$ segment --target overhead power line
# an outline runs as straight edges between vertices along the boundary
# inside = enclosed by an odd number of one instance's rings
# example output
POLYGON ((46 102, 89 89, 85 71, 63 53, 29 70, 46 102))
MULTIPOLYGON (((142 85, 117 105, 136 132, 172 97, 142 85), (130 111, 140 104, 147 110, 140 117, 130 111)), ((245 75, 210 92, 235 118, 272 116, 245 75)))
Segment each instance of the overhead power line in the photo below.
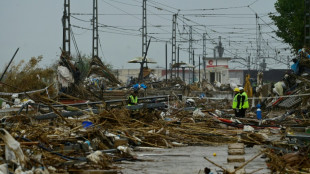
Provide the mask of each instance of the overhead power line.
MULTIPOLYGON (((206 33, 208 44, 207 49, 212 51, 217 43, 218 36, 222 36, 224 43, 226 53, 232 56, 244 57, 248 54, 254 54, 256 37, 255 39, 256 24, 255 24, 253 19, 253 23, 243 23, 243 18, 255 18, 255 15, 250 13, 233 13, 227 9, 235 9, 248 8, 252 9, 252 7, 258 0, 251 1, 248 5, 217 8, 195 9, 179 9, 157 1, 158 0, 147 0, 148 11, 147 15, 152 17, 147 21, 148 31, 148 37, 152 37, 152 42, 167 42, 171 43, 172 39, 167 35, 171 35, 171 18, 173 14, 177 14, 176 29, 176 42, 180 49, 180 50, 188 53, 188 48, 184 45, 189 42, 188 33, 189 33, 188 26, 192 26, 192 35, 193 49, 197 50, 202 50, 203 33, 206 33), (234 19, 241 19, 236 22, 232 23, 221 24, 220 22, 213 24, 209 22, 205 24, 200 21, 207 20, 210 18, 214 18, 222 20, 221 18, 233 20, 234 19), (154 18, 158 19, 156 23, 152 22, 154 18)), ((265 17, 269 15, 265 13, 261 13, 259 19, 262 23, 260 24, 262 37, 262 54, 265 54, 271 57, 275 55, 275 49, 282 51, 281 55, 287 54, 289 47, 275 36, 275 26, 274 22, 269 22, 265 17)), ((142 6, 142 0, 131 0, 127 1, 119 0, 101 0, 110 7, 117 9, 117 11, 108 13, 97 14, 100 15, 105 15, 107 19, 110 16, 118 16, 121 18, 126 15, 132 18, 138 19, 138 21, 142 21, 140 10, 142 6), (128 10, 128 6, 139 9, 135 11, 128 10)), ((138 25, 136 22, 131 25, 126 25, 118 24, 114 21, 108 25, 105 19, 103 23, 99 23, 98 27, 100 28, 99 32, 135 37, 141 37, 141 25, 138 25)), ((77 24, 71 26, 85 31, 89 31, 92 29, 85 27, 85 23, 91 23, 91 20, 85 16, 92 15, 91 13, 71 13, 71 16, 77 24)), ((200 55, 199 51, 195 51, 196 55, 200 55)), ((102 54, 103 50, 99 39, 102 54)))
POLYGON ((141 5, 131 4, 123 2, 122 2, 115 0, 109 0, 120 4, 131 6, 140 7, 141 7, 141 5))

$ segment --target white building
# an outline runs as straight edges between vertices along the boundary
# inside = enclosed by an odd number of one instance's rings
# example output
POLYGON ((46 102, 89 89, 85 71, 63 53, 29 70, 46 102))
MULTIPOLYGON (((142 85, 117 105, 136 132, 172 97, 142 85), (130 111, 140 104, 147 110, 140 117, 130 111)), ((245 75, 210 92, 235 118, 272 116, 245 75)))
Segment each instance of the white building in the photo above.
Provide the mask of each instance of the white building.
MULTIPOLYGON (((140 70, 141 69, 116 69, 114 71, 116 75, 116 76, 121 82, 126 83, 128 79, 132 78, 130 77, 136 78, 138 77, 140 70)), ((152 69, 152 71, 151 72, 156 76, 158 80, 164 80, 166 77, 166 73, 167 75, 167 79, 170 79, 171 77, 171 73, 169 69, 167 73, 165 69, 152 69)), ((184 78, 186 83, 192 83, 192 80, 193 73, 192 69, 186 68, 184 71, 184 78), (190 79, 191 81, 189 81, 190 79)), ((199 75, 198 72, 199 72, 197 67, 195 70, 195 82, 198 82, 199 75)), ((182 68, 179 68, 179 78, 183 79, 183 72, 182 68)), ((203 77, 203 68, 201 68, 201 81, 203 77)), ((176 73, 177 75, 177 72, 176 73)))
POLYGON ((208 82, 212 83, 215 81, 217 81, 223 84, 225 84, 229 83, 229 72, 228 61, 232 59, 228 57, 217 58, 211 57, 206 57, 202 59, 205 61, 206 67, 205 66, 206 72, 206 78, 208 82))
MULTIPOLYGON (((232 59, 228 57, 218 58, 210 57, 206 57, 202 59, 205 61, 206 67, 205 66, 206 74, 206 78, 208 82, 212 83, 215 81, 217 81, 223 84, 229 84, 230 82, 229 68, 228 63, 228 62, 232 59)), ((138 77, 139 71, 139 69, 118 69, 117 72, 117 76, 122 82, 126 83, 127 79, 131 77, 138 77)), ((165 69, 153 69, 152 72, 154 74, 159 78, 157 79, 163 80, 166 78, 166 74, 167 74, 167 78, 170 79, 170 71, 166 72, 165 69)), ((184 75, 186 83, 192 83, 192 75, 193 73, 191 68, 186 68, 184 72, 184 75)), ((198 83, 199 75, 199 71, 197 67, 195 69, 195 74, 194 81, 198 83)), ((201 81, 204 77, 203 75, 204 71, 204 70, 203 66, 201 66, 200 75, 201 81)), ((179 76, 182 80, 183 78, 183 73, 182 68, 179 68, 179 76)))

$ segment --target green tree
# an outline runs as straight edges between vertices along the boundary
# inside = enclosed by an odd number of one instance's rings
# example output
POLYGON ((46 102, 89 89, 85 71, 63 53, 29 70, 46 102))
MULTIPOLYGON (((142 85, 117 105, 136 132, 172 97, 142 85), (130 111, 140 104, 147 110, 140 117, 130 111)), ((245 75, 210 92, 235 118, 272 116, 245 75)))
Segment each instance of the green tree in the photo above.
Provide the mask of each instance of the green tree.
POLYGON ((278 28, 278 31, 276 31, 276 35, 281 38, 287 43, 293 47, 294 51, 296 51, 301 48, 303 47, 304 39, 304 12, 305 8, 304 4, 304 0, 278 0, 275 4, 275 8, 278 13, 277 15, 271 14, 269 15, 270 17, 278 28))

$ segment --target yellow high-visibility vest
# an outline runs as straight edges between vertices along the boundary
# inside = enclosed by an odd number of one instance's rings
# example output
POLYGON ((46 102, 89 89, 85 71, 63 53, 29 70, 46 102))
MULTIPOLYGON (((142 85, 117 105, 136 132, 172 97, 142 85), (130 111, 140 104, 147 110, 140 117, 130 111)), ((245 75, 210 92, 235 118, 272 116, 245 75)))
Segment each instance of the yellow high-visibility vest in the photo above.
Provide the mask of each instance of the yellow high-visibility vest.
MULTIPOLYGON (((241 95, 241 96, 245 96, 244 102, 242 107, 241 105, 240 108, 241 110, 242 108, 245 109, 249 108, 248 97, 246 93, 247 92, 243 92, 241 95)), ((240 99, 242 100, 242 98, 240 99)), ((242 103, 242 101, 240 102, 242 103)))
MULTIPOLYGON (((137 104, 138 100, 138 98, 136 95, 135 98, 132 94, 131 96, 130 94, 129 99, 131 102, 132 103, 137 104)), ((129 104, 128 102, 128 106, 131 106, 130 102, 129 104)))
POLYGON ((235 109, 237 108, 237 97, 241 94, 239 93, 235 95, 233 101, 232 108, 235 109))

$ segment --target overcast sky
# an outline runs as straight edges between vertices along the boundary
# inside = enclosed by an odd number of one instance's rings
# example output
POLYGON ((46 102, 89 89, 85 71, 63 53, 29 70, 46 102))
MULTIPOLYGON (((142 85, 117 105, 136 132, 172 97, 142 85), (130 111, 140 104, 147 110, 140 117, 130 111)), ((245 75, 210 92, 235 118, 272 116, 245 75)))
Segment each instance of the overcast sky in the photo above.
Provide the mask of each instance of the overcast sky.
MULTIPOLYGON (((158 63, 151 67, 165 67, 165 41, 171 42, 172 20, 172 14, 178 13, 177 41, 183 41, 176 43, 181 46, 180 60, 187 62, 188 58, 188 37, 189 25, 193 25, 193 34, 196 63, 198 58, 202 53, 202 33, 208 33, 207 50, 208 57, 213 55, 214 42, 218 42, 218 37, 222 36, 225 49, 224 57, 239 57, 244 58, 250 55, 253 59, 256 55, 256 35, 257 29, 255 12, 259 15, 258 23, 261 27, 262 37, 261 45, 262 49, 261 55, 268 58, 268 68, 282 68, 286 68, 287 57, 289 54, 288 45, 282 43, 280 38, 276 38, 272 31, 277 29, 272 23, 267 14, 275 11, 274 6, 275 0, 169 0, 147 0, 147 12, 148 32, 153 38, 149 50, 148 57, 155 59, 158 63)), ((0 20, 1 24, 0 37, 0 59, 2 63, 2 68, 7 64, 17 48, 20 48, 15 60, 16 63, 23 59, 27 61, 32 57, 42 55, 44 60, 41 65, 47 66, 59 60, 60 48, 62 44, 62 25, 61 20, 63 13, 63 0, 0 0, 0 20)), ((101 44, 99 55, 103 61, 111 64, 116 68, 138 68, 138 65, 126 63, 131 59, 142 55, 141 30, 142 20, 142 0, 98 0, 100 30, 99 35, 101 44)), ((91 24, 92 0, 71 0, 71 20, 72 28, 79 49, 82 54, 91 55, 92 37, 91 24)), ((168 60, 171 61, 171 43, 168 43, 168 60)), ((242 64, 231 63, 231 67, 238 68, 245 68, 242 64)), ((71 43, 72 54, 76 54, 73 43, 71 43)), ((240 59, 241 63, 246 63, 240 59)))

